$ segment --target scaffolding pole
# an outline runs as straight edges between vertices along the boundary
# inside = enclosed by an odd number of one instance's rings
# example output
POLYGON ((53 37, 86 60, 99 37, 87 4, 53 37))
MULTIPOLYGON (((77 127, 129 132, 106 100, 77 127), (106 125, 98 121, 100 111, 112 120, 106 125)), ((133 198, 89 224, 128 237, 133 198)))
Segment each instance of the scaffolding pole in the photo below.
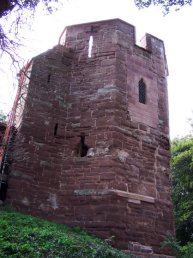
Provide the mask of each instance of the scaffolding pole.
POLYGON ((27 63, 25 67, 21 70, 19 77, 18 89, 16 95, 13 105, 13 106, 9 115, 8 121, 6 125, 6 129, 4 135, 2 145, 0 148, 0 191, 2 187, 2 184, 6 184, 7 179, 7 175, 4 175, 4 173, 8 148, 10 142, 11 136, 12 138, 11 132, 14 125, 15 117, 18 104, 19 101, 21 97, 22 90, 25 84, 26 75, 29 68, 31 64, 32 60, 31 61, 27 63))

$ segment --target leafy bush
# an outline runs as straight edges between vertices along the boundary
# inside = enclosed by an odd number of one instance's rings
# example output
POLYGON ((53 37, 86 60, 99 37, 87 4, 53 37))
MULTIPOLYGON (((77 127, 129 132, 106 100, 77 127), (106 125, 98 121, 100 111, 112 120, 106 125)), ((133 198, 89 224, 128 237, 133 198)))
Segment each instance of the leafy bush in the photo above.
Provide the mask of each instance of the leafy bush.
POLYGON ((177 239, 181 245, 186 245, 186 243, 193 241, 193 138, 185 137, 187 138, 177 139, 172 142, 172 197, 174 206, 176 227, 176 233, 177 239))
POLYGON ((78 228, 73 229, 66 226, 53 223, 27 215, 22 214, 0 207, 0 258, 20 258, 24 257, 37 258, 54 258, 52 257, 78 258, 128 258, 129 256, 111 247, 104 241, 102 241, 90 235, 78 228))
POLYGON ((182 246, 181 246, 179 242, 177 242, 175 238, 172 236, 167 236, 163 244, 163 247, 167 246, 168 247, 173 250, 176 256, 176 258, 192 258, 193 256, 193 242, 188 242, 186 245, 182 246))
POLYGON ((193 244, 192 242, 188 242, 185 246, 180 247, 180 255, 182 255, 177 257, 181 258, 188 258, 193 257, 193 244))

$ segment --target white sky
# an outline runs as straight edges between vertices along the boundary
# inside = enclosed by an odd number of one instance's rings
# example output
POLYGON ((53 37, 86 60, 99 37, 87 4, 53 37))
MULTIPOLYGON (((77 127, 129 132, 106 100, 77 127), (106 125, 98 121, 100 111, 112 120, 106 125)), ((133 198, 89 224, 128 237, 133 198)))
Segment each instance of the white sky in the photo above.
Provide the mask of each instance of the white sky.
MULTIPOLYGON (((173 12, 164 17, 160 9, 155 7, 142 10, 138 10, 134 4, 134 0, 65 0, 63 8, 52 15, 44 15, 41 10, 37 11, 31 30, 27 30, 23 31, 23 35, 28 39, 25 42, 26 47, 22 51, 22 56, 27 60, 34 56, 51 48, 57 44, 60 35, 66 25, 116 18, 120 18, 136 26, 136 31, 138 39, 142 37, 146 32, 164 40, 169 69, 168 85, 169 95, 170 127, 170 132, 171 138, 179 136, 183 136, 189 133, 191 128, 187 122, 188 118, 193 118, 193 103, 192 99, 193 93, 193 88, 191 78, 193 71, 193 31, 191 31, 191 24, 193 24, 193 7, 190 6, 184 7, 178 12, 173 12)), ((12 76, 10 69, 10 64, 6 58, 2 58, 0 65, 0 109, 9 112, 14 98, 15 93, 12 76)))

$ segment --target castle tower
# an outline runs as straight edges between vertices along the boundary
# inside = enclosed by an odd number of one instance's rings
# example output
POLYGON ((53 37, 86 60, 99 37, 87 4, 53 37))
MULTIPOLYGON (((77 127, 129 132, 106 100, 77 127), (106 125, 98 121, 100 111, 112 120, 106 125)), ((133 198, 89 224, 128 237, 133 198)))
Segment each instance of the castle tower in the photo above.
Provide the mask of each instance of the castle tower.
MULTIPOLYGON (((19 210, 72 226, 80 226, 103 238, 114 236, 114 244, 122 249, 133 248, 132 242, 137 242, 144 246, 151 246, 154 253, 161 253, 160 244, 163 240, 167 232, 174 232, 174 228, 169 180, 170 166, 170 154, 168 121, 167 76, 167 66, 163 42, 148 33, 144 39, 144 47, 137 46, 135 42, 135 27, 119 19, 68 26, 61 36, 58 46, 36 57, 32 61, 29 69, 30 77, 25 94, 25 100, 19 109, 19 116, 16 122, 18 131, 15 142, 14 158, 9 180, 8 200, 19 210)), ((151 249, 146 248, 146 252, 151 249)))

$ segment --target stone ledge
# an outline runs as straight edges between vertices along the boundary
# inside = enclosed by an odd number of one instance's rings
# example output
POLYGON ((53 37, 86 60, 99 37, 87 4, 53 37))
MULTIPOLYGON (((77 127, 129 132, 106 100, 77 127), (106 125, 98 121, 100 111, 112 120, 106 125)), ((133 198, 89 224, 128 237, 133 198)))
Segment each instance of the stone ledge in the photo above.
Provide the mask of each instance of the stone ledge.
POLYGON ((146 254, 138 252, 122 251, 125 253, 129 255, 131 255, 132 258, 176 258, 175 256, 171 256, 160 254, 146 254))
POLYGON ((148 196, 138 194, 134 193, 127 192, 119 190, 111 190, 109 191, 117 195, 122 197, 129 198, 129 202, 132 202, 132 200, 145 201, 143 202, 155 203, 155 198, 148 196))
POLYGON ((123 251, 131 256, 133 258, 174 258, 176 257, 168 255, 162 254, 155 254, 151 246, 143 245, 138 242, 131 242, 131 240, 128 244, 128 250, 123 251))
POLYGON ((135 204, 140 204, 141 202, 142 201, 150 203, 155 203, 155 198, 148 196, 128 192, 114 189, 105 190, 89 189, 80 189, 82 190, 77 189, 79 190, 74 190, 74 193, 77 195, 81 195, 88 196, 95 195, 99 196, 104 195, 113 194, 121 197, 128 198, 128 202, 137 203, 135 204))
POLYGON ((89 189, 80 189, 82 190, 76 189, 78 190, 74 190, 74 193, 77 195, 89 196, 93 195, 97 196, 106 195, 110 193, 109 190, 105 190, 89 189))

